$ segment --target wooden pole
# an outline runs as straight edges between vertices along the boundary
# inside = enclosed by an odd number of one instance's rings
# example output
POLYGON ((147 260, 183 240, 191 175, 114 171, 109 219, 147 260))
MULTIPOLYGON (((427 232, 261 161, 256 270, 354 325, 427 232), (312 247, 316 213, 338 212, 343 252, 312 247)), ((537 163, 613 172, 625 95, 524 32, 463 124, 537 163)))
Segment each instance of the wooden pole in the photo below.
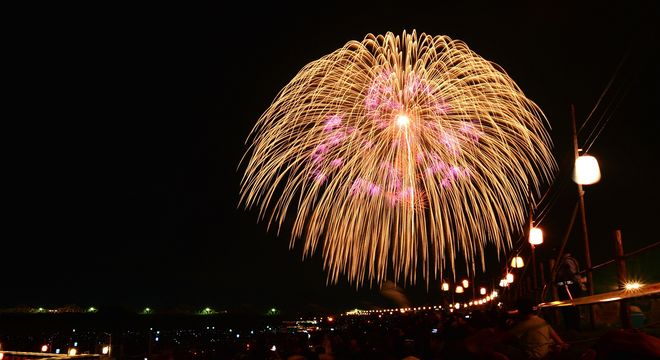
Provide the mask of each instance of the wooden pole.
MULTIPOLYGON (((542 260, 540 263, 539 261, 539 266, 540 282, 542 287, 544 287, 547 285, 545 280, 544 267, 542 260)), ((544 299, 540 299, 541 302, 545 300, 544 299)))
POLYGON ((536 262, 535 249, 535 245, 531 245, 532 264, 533 268, 533 283, 532 292, 534 300, 536 301, 537 295, 537 269, 536 262))
MULTIPOLYGON (((577 184, 579 199, 579 205, 582 227, 584 246, 586 271, 587 277, 587 283, 589 295, 593 295, 594 291, 593 287, 592 266, 590 252, 589 240, 584 201, 584 192, 581 184, 577 184)), ((571 125, 572 129, 575 161, 579 156, 579 151, 575 117, 575 108, 573 104, 571 104, 571 125)), ((589 303, 588 307, 590 316, 590 323, 593 330, 595 327, 595 315, 593 306, 589 303)))
MULTIPOLYGON (((539 264, 539 269, 541 277, 541 286, 545 286, 546 285, 545 280, 545 267, 543 266, 543 262, 542 260, 539 264)), ((543 299, 540 300, 543 301, 543 299)))
MULTIPOLYGON (((535 302, 536 301, 537 295, 537 272, 535 252, 535 245, 530 243, 531 248, 532 266, 532 276, 533 280, 532 283, 533 285, 532 290, 532 296, 535 302)), ((531 205, 533 197, 530 192, 530 205, 529 222, 528 239, 528 243, 531 239, 531 231, 533 227, 533 209, 531 205)))
MULTIPOLYGON (((558 300, 558 290, 556 286, 555 285, 555 277, 556 271, 555 266, 556 260, 551 258, 549 261, 549 264, 551 276, 550 282, 552 298, 551 297, 552 301, 554 301, 558 300)), ((555 308, 555 311, 553 311, 553 315, 555 323, 557 326, 560 322, 560 316, 559 311, 558 312, 555 308)))
MULTIPOLYGON (((614 235, 614 248, 617 271, 618 289, 624 289, 627 278, 626 264, 623 250, 621 230, 615 230, 614 235)), ((632 328, 630 308, 626 299, 622 299, 620 302, 620 319, 622 328, 627 329, 632 328)))

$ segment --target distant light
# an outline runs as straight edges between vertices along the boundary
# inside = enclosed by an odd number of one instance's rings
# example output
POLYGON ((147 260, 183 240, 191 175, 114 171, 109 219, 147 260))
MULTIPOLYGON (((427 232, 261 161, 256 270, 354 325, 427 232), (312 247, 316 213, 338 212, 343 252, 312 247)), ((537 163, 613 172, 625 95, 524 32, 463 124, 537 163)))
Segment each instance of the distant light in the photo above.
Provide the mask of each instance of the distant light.
POLYGON ((327 320, 329 322, 333 322, 334 320, 334 318, 332 317, 328 317, 327 320))
POLYGON ((276 351, 277 350, 276 345, 274 345, 269 349, 272 351, 276 351))
POLYGON ((98 310, 94 307, 90 307, 88 310, 88 312, 95 312, 98 310))
POLYGON ((463 287, 459 285, 460 286, 456 286, 456 288, 455 292, 458 293, 463 293, 464 291, 463 287))
POLYGON ((60 354, 60 352, 61 352, 59 348, 58 347, 55 351, 56 354, 60 354))
POLYGON ((43 312, 44 310, 44 308, 40 307, 38 309, 39 312, 43 312))
POLYGON ((410 121, 409 117, 405 114, 399 114, 396 119, 396 122, 399 127, 407 127, 410 121))
POLYGON ((506 282, 510 284, 514 282, 514 275, 511 273, 507 273, 506 276, 506 282))
POLYGON ((511 267, 514 268, 520 268, 524 267, 524 262, 523 258, 519 256, 515 256, 512 260, 511 263, 511 267))
POLYGON ((4 357, 4 353, 0 352, 0 360, 2 360, 4 357))
POLYGON ((638 282, 629 282, 624 285, 625 290, 631 291, 629 290, 635 290, 639 289, 644 285, 638 282))
POLYGON ((48 345, 42 345, 41 350, 41 352, 47 352, 48 350, 48 345))
POLYGON ((78 342, 76 342, 78 341, 74 342, 74 346, 78 346, 78 342))
POLYGON ((529 243, 532 245, 539 245, 543 243, 543 233, 541 229, 536 227, 532 227, 530 230, 529 239, 529 243))
POLYGON ((469 281, 466 279, 462 280, 463 289, 464 288, 468 288, 469 284, 469 281))
POLYGON ((445 291, 449 291, 449 284, 447 282, 443 282, 442 285, 442 290, 445 291))
POLYGON ((575 162, 575 166, 574 170, 573 177, 574 182, 584 185, 588 185, 596 183, 600 180, 601 176, 599 167, 598 162, 593 156, 585 155, 578 157, 575 162))
POLYGON ((144 313, 150 313, 151 311, 152 310, 148 307, 147 306, 144 310, 144 313))
POLYGON ((155 341, 158 342, 159 341, 159 337, 157 337, 159 336, 155 337, 155 341))
POLYGON ((494 298, 498 296, 499 295, 497 291, 493 291, 492 293, 492 297, 494 298))
POLYGON ((240 338, 240 334, 238 332, 236 335, 236 338, 240 338))
POLYGON ((460 309, 461 305, 460 303, 457 303, 453 306, 457 309, 460 309))
POLYGON ((104 346, 102 349, 102 354, 106 355, 109 354, 110 348, 110 346, 104 346))
POLYGON ((71 331, 75 333, 76 332, 75 328, 71 331))
POLYGON ((77 349, 75 348, 70 348, 68 351, 68 355, 71 356, 75 356, 77 353, 77 349))
POLYGON ((506 278, 500 280, 499 285, 501 287, 507 287, 509 284, 506 278))
POLYGON ((480 289, 480 293, 481 295, 485 295, 487 291, 485 287, 481 287, 480 289))

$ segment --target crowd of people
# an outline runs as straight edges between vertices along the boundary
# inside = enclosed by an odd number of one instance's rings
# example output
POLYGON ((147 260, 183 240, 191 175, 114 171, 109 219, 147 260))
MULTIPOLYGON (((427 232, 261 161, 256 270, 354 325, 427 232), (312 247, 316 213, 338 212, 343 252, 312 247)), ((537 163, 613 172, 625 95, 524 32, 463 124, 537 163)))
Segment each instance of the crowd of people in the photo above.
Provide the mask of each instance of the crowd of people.
POLYGON ((405 360, 426 359, 579 359, 589 360, 622 358, 629 359, 660 359, 660 339, 646 334, 637 336, 622 336, 607 334, 594 345, 586 348, 572 347, 558 335, 551 325, 538 315, 531 301, 524 299, 518 302, 515 311, 506 311, 501 309, 443 312, 432 311, 390 315, 376 315, 345 317, 338 322, 335 328, 316 332, 292 334, 261 334, 240 349, 228 349, 227 358, 240 359, 302 360, 379 359, 405 360))

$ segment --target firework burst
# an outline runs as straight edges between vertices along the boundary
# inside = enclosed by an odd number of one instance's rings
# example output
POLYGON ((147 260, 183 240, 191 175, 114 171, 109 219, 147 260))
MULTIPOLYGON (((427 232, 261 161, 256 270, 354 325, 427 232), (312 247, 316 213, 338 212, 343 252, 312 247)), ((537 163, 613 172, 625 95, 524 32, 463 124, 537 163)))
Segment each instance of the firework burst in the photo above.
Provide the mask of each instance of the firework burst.
POLYGON ((483 248, 491 241, 499 252, 511 246, 511 238, 526 221, 530 190, 538 193, 540 186, 551 179, 556 169, 544 115, 503 70, 471 51, 465 43, 442 36, 418 35, 414 31, 410 34, 367 35, 362 42, 351 41, 342 48, 307 65, 284 87, 258 121, 248 139, 251 144, 246 154, 247 166, 241 185, 241 203, 247 208, 259 206, 260 218, 280 229, 288 215, 292 218, 291 245, 303 238, 305 257, 321 249, 329 282, 336 282, 342 275, 357 285, 382 282, 389 278, 415 283, 419 268, 426 280, 447 268, 454 269, 456 254, 461 253, 472 272, 478 259, 484 268, 483 248))

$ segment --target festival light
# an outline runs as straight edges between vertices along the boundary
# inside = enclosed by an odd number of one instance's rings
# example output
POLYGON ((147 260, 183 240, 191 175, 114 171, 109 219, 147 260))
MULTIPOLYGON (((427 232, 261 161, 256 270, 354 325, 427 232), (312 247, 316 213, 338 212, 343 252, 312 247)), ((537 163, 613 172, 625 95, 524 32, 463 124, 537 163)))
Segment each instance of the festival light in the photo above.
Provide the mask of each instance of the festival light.
POLYGON ((644 285, 638 282, 628 282, 624 284, 624 289, 628 291, 637 290, 641 288, 644 285))
POLYGON ((443 291, 449 291, 449 284, 447 282, 443 282, 442 285, 442 287, 441 287, 443 291))
POLYGON ((541 229, 537 227, 532 227, 530 230, 529 239, 529 243, 532 245, 539 245, 543 243, 543 234, 542 229, 541 229))
POLYGON ((515 256, 512 260, 511 263, 511 267, 514 268, 520 268, 524 267, 524 262, 523 258, 519 256, 515 256))
POLYGON ((590 185, 596 183, 600 180, 601 176, 599 167, 597 159, 592 156, 587 155, 583 155, 578 157, 575 162, 575 165, 573 177, 574 182, 583 185, 590 185))

